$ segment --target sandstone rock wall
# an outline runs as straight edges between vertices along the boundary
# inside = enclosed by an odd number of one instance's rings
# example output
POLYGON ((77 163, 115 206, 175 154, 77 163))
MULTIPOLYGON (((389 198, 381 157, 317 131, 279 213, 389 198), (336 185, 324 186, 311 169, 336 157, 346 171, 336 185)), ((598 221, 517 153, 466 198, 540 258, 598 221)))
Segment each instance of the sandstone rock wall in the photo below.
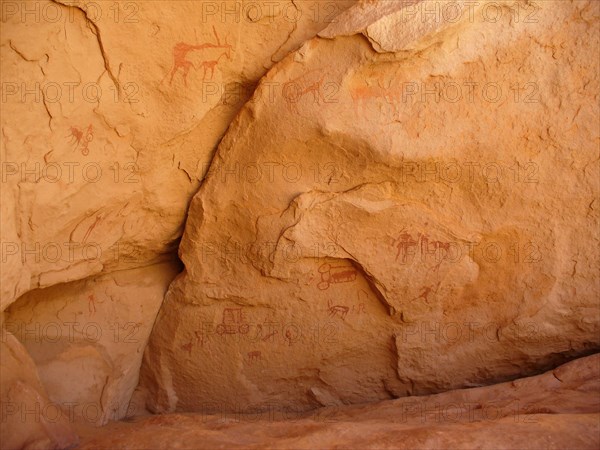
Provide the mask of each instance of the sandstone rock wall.
POLYGON ((4 2, 2 6, 2 125, 1 153, 2 165, 2 274, 0 310, 4 311, 6 332, 14 332, 37 366, 29 376, 40 378, 43 386, 28 386, 48 397, 52 407, 61 406, 68 422, 81 421, 100 425, 136 411, 129 401, 137 382, 141 356, 168 284, 180 269, 174 259, 189 202, 207 170, 219 140, 260 79, 272 65, 333 21, 353 0, 322 3, 314 0, 298 6, 290 2, 257 9, 239 2, 104 2, 66 1, 4 2))
POLYGON ((186 270, 170 287, 146 352, 141 382, 149 391, 149 406, 154 412, 195 411, 208 402, 217 411, 271 402, 310 408, 434 393, 510 379, 541 370, 598 348, 598 124, 598 29, 591 18, 598 16, 598 4, 586 2, 502 3, 493 21, 485 4, 460 20, 425 27, 417 14, 398 19, 402 11, 381 17, 372 11, 373 24, 364 25, 365 11, 378 5, 363 5, 347 11, 357 26, 326 30, 281 61, 260 82, 258 93, 271 83, 288 87, 270 103, 257 94, 237 116, 220 145, 208 175, 191 204, 179 253, 186 270))
MULTIPOLYGON (((72 424, 99 425, 141 413, 263 411, 273 406, 303 411, 488 385, 539 373, 600 349, 598 198, 600 5, 590 0, 557 1, 301 0, 280 2, 208 1, 129 1, 103 2, 45 0, 1 3, 1 256, 2 436, 8 448, 66 448, 78 441, 72 424)), ((566 422, 585 430, 592 430, 594 408, 574 409, 566 422)), ((526 432, 538 437, 559 425, 552 417, 526 432)), ((482 430, 481 439, 505 429, 503 424, 482 430)), ((413 445, 431 444, 414 429, 413 445)))
POLYGON ((255 10, 235 1, 200 3, 149 1, 134 2, 36 1, 27 6, 25 2, 10 2, 2 8, 3 133, 2 148, 3 171, 3 262, 2 309, 28 290, 81 279, 100 273, 156 263, 176 251, 190 197, 195 193, 207 169, 218 142, 262 75, 277 61, 322 29, 354 1, 329 2, 326 9, 317 1, 303 2, 301 11, 289 2, 255 10))

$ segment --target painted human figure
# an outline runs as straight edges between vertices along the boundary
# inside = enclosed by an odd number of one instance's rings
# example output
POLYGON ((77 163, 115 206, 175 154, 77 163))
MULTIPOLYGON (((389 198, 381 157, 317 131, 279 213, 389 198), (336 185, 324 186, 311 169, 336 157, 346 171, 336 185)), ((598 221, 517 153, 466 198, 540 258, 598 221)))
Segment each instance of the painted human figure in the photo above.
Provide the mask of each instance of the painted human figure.
POLYGON ((441 283, 440 281, 435 287, 435 291, 433 288, 433 285, 428 286, 424 286, 420 295, 411 300, 412 301, 422 299, 426 302, 429 302, 428 298, 430 294, 435 293, 439 290, 439 287, 441 283))

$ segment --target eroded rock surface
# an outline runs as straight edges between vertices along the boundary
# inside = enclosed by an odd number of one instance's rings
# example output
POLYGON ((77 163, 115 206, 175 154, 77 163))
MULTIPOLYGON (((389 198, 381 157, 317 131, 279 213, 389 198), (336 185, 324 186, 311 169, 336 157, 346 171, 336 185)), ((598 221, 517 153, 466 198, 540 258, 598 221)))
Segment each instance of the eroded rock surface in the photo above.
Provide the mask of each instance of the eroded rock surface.
POLYGON ((70 420, 99 425, 124 417, 134 409, 130 404, 130 399, 137 384, 142 355, 167 288, 179 269, 176 263, 164 263, 144 268, 128 270, 30 292, 8 309, 4 326, 21 341, 35 363, 42 383, 53 405, 62 410, 62 414, 70 420))
POLYGON ((253 7, 238 1, 200 3, 193 1, 164 2, 158 1, 124 2, 51 1, 13 2, 2 9, 2 199, 2 310, 28 290, 86 278, 92 275, 157 263, 176 251, 189 201, 201 182, 218 143, 233 118, 254 90, 257 81, 274 63, 329 24, 354 0, 334 2, 307 1, 298 6, 291 2, 253 7))
POLYGON ((0 348, 2 359, 0 366, 0 392, 1 412, 0 431, 2 448, 11 449, 19 449, 70 448, 79 443, 78 435, 73 431, 67 415, 63 415, 57 405, 50 401, 38 376, 36 366, 26 350, 12 334, 2 329, 0 348))
MULTIPOLYGON (((270 103, 257 93, 231 125, 198 194, 193 198, 180 251, 186 270, 170 287, 145 355, 140 384, 148 390, 148 406, 153 412, 196 411, 208 404, 216 412, 269 402, 308 410, 318 406, 366 402, 487 384, 533 374, 598 348, 598 176, 598 2, 511 2, 503 2, 494 21, 485 5, 463 20, 422 28, 419 15, 410 17, 413 35, 375 46, 367 25, 357 24, 358 34, 332 32, 308 42, 269 71, 257 88, 259 93, 273 83, 287 87, 270 103)), ((396 12, 372 15, 379 26, 396 12)), ((360 15, 370 5, 361 5, 353 12, 360 15)))
POLYGON ((262 413, 243 408, 228 414, 174 414, 132 418, 127 422, 112 423, 102 429, 80 429, 83 448, 162 448, 185 447, 210 448, 292 448, 296 449, 333 448, 446 449, 450 448, 531 449, 550 448, 554 449, 567 448, 596 449, 600 444, 600 364, 598 354, 571 362, 543 375, 486 387, 451 391, 436 395, 398 399, 369 405, 323 408, 310 414, 299 414, 297 409, 280 409, 275 405, 262 413))
POLYGON ((542 376, 484 388, 468 389, 537 374, 577 357, 600 351, 598 197, 600 3, 586 0, 561 1, 365 0, 260 2, 130 1, 106 2, 44 0, 32 2, 2 2, 1 15, 1 284, 0 293, 2 448, 68 448, 77 442, 72 423, 89 434, 85 446, 154 447, 200 439, 208 445, 322 447, 337 445, 406 448, 490 447, 598 447, 598 356, 581 359, 542 376), (139 413, 144 406, 153 413, 202 412, 202 416, 176 414, 110 425, 108 437, 86 429, 139 413), (426 412, 440 402, 445 406, 433 424, 426 412), (266 419, 261 415, 284 411, 295 420, 266 419), (182 267, 173 258, 177 247, 186 270, 172 282, 182 267), (501 406, 496 420, 489 420, 490 405, 501 406), (417 396, 368 406, 347 405, 417 396), (258 414, 234 424, 240 412, 258 414))
POLYGON ((172 262, 191 196, 196 192, 222 135, 268 68, 329 24, 355 0, 274 4, 257 7, 237 1, 209 2, 126 2, 44 1, 3 3, 1 35, 2 108, 0 157, 2 161, 0 311, 6 311, 7 325, 31 353, 52 404, 63 405, 69 418, 99 425, 127 414, 131 394, 136 385, 141 356, 166 289, 177 269, 172 262))

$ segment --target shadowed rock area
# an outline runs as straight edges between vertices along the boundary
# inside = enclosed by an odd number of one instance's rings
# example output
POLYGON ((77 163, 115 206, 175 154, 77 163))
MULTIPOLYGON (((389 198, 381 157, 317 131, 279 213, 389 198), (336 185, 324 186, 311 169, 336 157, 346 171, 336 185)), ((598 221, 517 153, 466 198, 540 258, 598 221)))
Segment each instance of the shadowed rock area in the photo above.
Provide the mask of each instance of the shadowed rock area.
POLYGON ((573 361, 545 374, 486 387, 449 391, 441 394, 392 400, 368 405, 324 408, 310 414, 300 414, 296 411, 278 409, 275 405, 266 412, 251 414, 246 411, 221 415, 199 414, 171 414, 133 418, 126 422, 112 423, 105 428, 81 430, 81 448, 189 448, 196 445, 208 448, 286 448, 303 449, 326 448, 452 449, 478 448, 511 449, 557 449, 564 448, 595 449, 600 445, 600 357, 595 355, 573 361))

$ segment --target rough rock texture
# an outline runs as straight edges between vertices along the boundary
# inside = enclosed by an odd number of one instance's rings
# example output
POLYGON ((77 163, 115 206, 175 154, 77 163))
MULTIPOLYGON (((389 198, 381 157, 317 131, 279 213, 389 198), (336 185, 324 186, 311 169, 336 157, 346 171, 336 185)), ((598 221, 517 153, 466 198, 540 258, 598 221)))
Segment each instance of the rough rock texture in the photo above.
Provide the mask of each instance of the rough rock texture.
POLYGON ((149 1, 133 2, 37 1, 26 7, 25 2, 12 2, 2 8, 2 152, 2 310, 26 291, 125 268, 138 267, 154 263, 176 250, 189 200, 197 190, 211 160, 217 143, 266 70, 288 53, 321 30, 354 1, 344 0, 323 6, 319 1, 303 1, 301 11, 291 2, 256 9, 241 2, 149 1))
POLYGON ((72 429, 67 416, 63 415, 58 406, 49 400, 41 383, 34 363, 26 350, 12 334, 2 329, 2 338, 0 342, 0 354, 2 358, 0 366, 0 400, 1 404, 0 437, 0 444, 3 449, 17 449, 68 448, 76 445, 79 441, 78 437, 72 429))
POLYGON ((275 448, 311 449, 318 448, 449 449, 485 448, 494 449, 597 449, 600 443, 600 357, 596 355, 571 362, 545 374, 487 387, 458 390, 435 395, 394 400, 369 405, 323 408, 310 414, 300 414, 295 410, 281 410, 274 406, 262 414, 243 408, 231 414, 174 414, 132 419, 127 422, 112 423, 105 429, 80 429, 83 448, 275 448))
POLYGON ((128 412, 130 399, 137 384, 142 355, 167 288, 179 268, 176 264, 164 263, 144 268, 121 271, 87 280, 31 291, 7 310, 4 327, 11 332, 22 342, 37 366, 40 378, 51 401, 62 408, 65 415, 71 419, 101 425, 125 416, 128 412))
POLYGON ((214 416, 198 428, 198 416, 170 415, 130 425, 110 425, 118 440, 127 429, 151 447, 188 434, 205 437, 209 428, 214 445, 263 446, 280 444, 293 447, 334 446, 345 431, 348 445, 386 447, 479 447, 490 441, 498 447, 598 447, 598 422, 597 387, 587 378, 598 357, 578 361, 541 378, 483 389, 464 390, 538 374, 570 360, 600 351, 599 215, 600 3, 592 0, 455 0, 128 1, 38 0, 1 2, 0 233, 0 382, 2 448, 66 448, 77 442, 71 423, 83 429, 144 412, 212 414, 293 409, 299 416, 322 406, 343 418, 334 424, 318 424, 314 414, 296 423, 221 424, 214 416), (477 402, 531 398, 535 423, 518 423, 504 411, 496 422, 421 423, 409 408, 413 398, 363 408, 346 406, 418 395, 418 405, 472 398, 477 402), (560 408, 541 394, 545 388, 565 401, 560 408), (390 433, 395 430, 405 437, 400 445, 390 433))
POLYGON ((6 323, 31 353, 53 404, 61 405, 70 419, 100 424, 126 415, 137 380, 141 356, 166 288, 176 273, 173 260, 190 198, 196 192, 224 132, 269 67, 325 27, 355 0, 342 0, 324 5, 317 1, 279 4, 257 9, 237 1, 211 2, 111 2, 64 1, 6 2, 2 4, 1 50, 2 104, 0 155, 2 162, 0 311, 8 310, 6 323))
MULTIPOLYGON (((388 42, 372 46, 373 38, 344 32, 310 40, 270 70, 256 90, 260 93, 271 83, 284 87, 271 103, 259 94, 245 106, 224 137, 202 187, 192 201, 179 253, 186 269, 170 287, 145 354, 140 383, 148 390, 148 406, 153 412, 197 411, 207 404, 216 412, 270 402, 302 408, 364 402, 487 384, 533 374, 599 348, 598 281, 598 181, 599 3, 551 1, 531 4, 509 1, 493 10, 484 6, 463 20, 434 27, 419 27, 420 15, 406 19, 414 31, 411 39, 388 32, 388 42)), ((399 23, 377 16, 374 28, 399 23)), ((362 5, 347 13, 363 16, 372 5, 362 5)))

